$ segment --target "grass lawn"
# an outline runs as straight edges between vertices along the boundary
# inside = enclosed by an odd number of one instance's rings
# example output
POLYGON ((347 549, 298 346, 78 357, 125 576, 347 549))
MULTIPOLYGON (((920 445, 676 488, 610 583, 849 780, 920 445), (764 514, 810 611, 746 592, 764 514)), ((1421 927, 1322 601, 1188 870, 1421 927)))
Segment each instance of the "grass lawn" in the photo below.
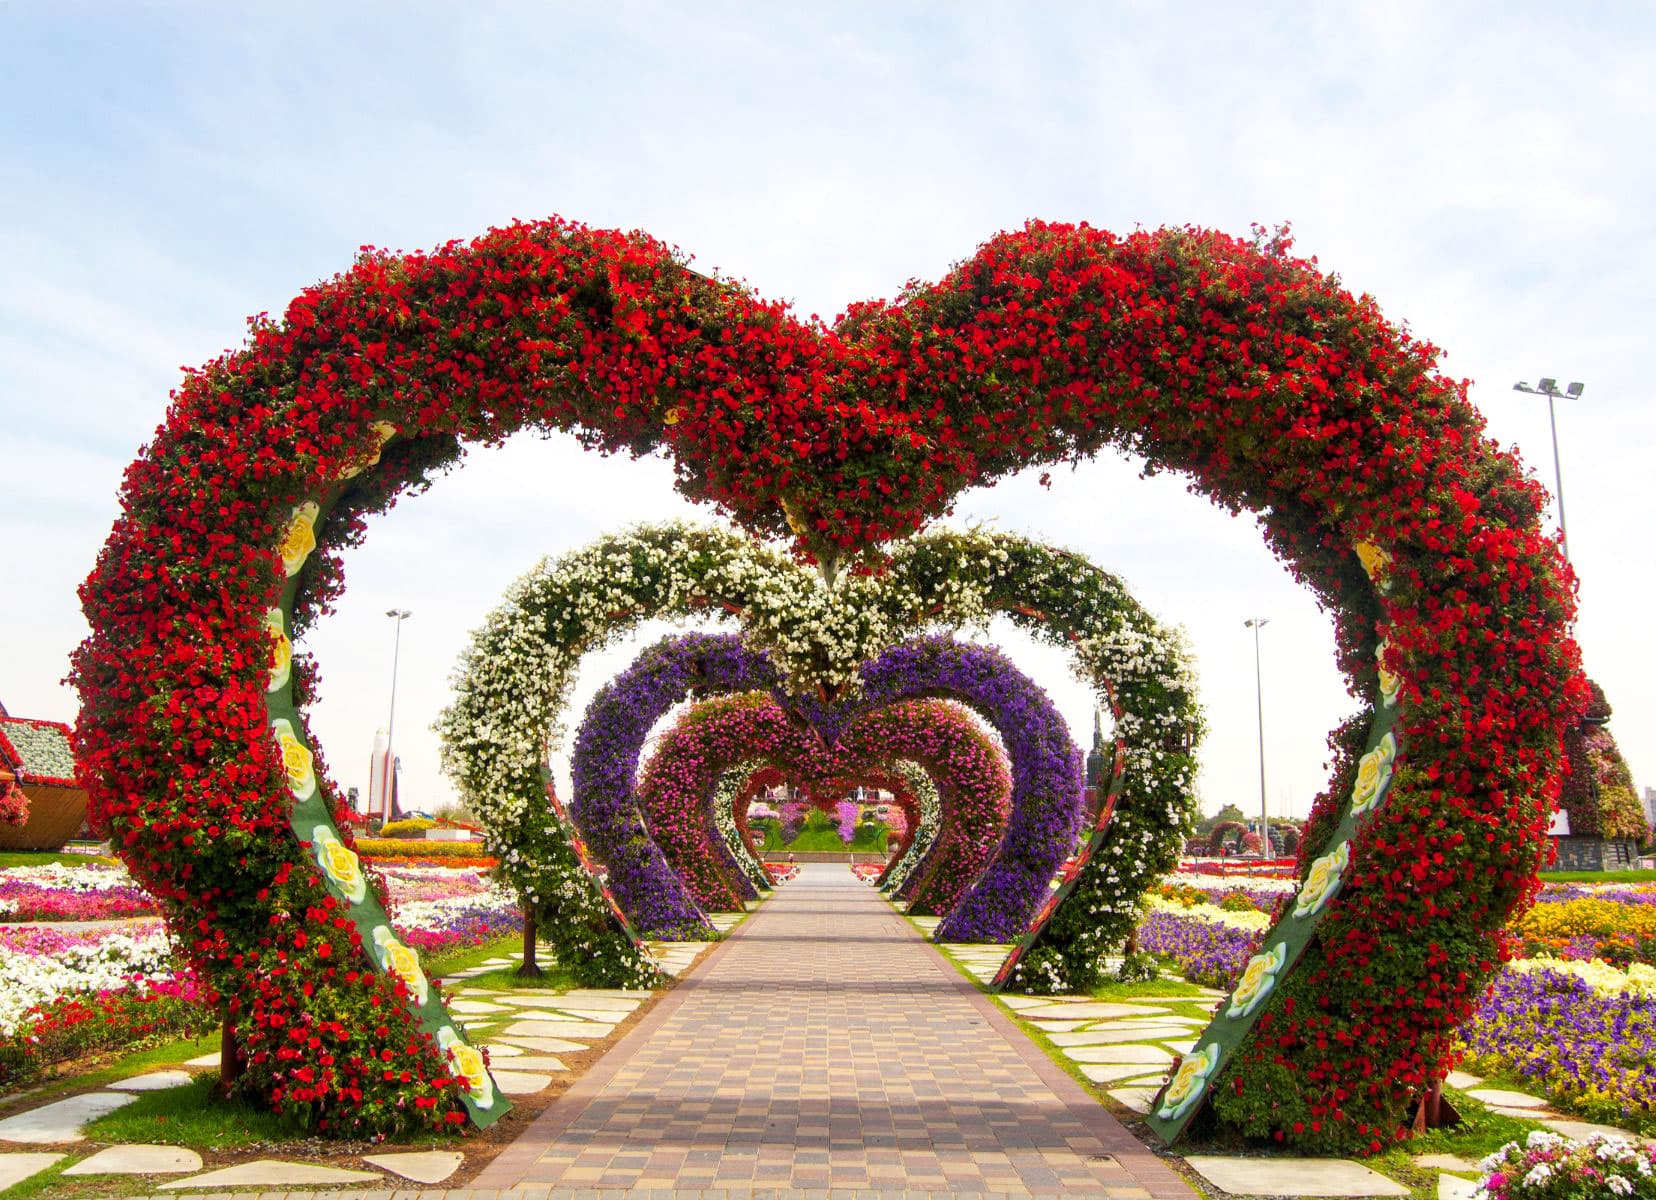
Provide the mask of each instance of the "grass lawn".
POLYGON ((52 853, 44 852, 12 851, 0 853, 0 868, 51 865, 85 866, 90 865, 115 865, 118 861, 115 857, 72 853, 52 853))
POLYGON ((519 977, 516 966, 502 968, 468 978, 458 983, 454 987, 472 987, 501 990, 565 990, 581 986, 568 969, 557 963, 547 961, 549 954, 544 958, 538 958, 543 974, 540 978, 519 977))
POLYGON ((96 1142, 171 1144, 202 1150, 220 1150, 291 1141, 305 1134, 279 1116, 238 1099, 226 1100, 217 1097, 218 1073, 209 1071, 183 1087, 138 1094, 137 1101, 92 1121, 86 1128, 87 1137, 96 1142))
POLYGON ((36 1080, 16 1097, 0 1097, 0 1106, 9 1106, 14 1099, 26 1097, 25 1107, 34 1107, 65 1094, 79 1092, 117 1080, 152 1071, 177 1067, 189 1060, 220 1048, 220 1034, 216 1030, 198 1039, 175 1039, 159 1045, 128 1052, 104 1052, 79 1061, 63 1064, 66 1070, 59 1076, 36 1080))
MULTIPOLYGON (((492 958, 509 957, 516 961, 522 950, 522 933, 512 932, 484 942, 476 946, 462 947, 422 956, 422 965, 428 977, 439 978, 480 965, 492 958)), ((551 950, 543 948, 548 962, 551 958, 551 950)))
POLYGON ((1547 871, 1540 874, 1541 881, 1548 883, 1601 883, 1646 882, 1656 881, 1656 870, 1635 869, 1601 872, 1547 871))

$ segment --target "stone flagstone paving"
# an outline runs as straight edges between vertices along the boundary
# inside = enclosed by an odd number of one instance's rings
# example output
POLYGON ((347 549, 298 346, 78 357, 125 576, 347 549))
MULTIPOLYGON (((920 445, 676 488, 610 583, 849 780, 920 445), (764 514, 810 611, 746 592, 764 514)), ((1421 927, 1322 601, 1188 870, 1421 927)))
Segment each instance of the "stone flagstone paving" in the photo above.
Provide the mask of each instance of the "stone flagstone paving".
POLYGON ((729 1190, 731 1194, 770 1189, 854 1189, 865 1191, 1039 1193, 1118 1198, 1189 1197, 1195 1194, 981 997, 876 894, 838 864, 805 864, 798 878, 760 909, 471 1185, 476 1188, 729 1190))

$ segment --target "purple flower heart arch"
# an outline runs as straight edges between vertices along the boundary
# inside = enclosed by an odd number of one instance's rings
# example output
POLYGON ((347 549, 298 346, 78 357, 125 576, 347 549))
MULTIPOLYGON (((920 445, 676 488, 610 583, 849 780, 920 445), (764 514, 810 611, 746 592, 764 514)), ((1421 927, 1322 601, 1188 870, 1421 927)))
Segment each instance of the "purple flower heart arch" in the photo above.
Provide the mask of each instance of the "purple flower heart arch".
POLYGON ((1182 474, 1219 506, 1258 513, 1267 543, 1336 616, 1339 666, 1385 728, 1349 738, 1306 836, 1307 882, 1329 883, 1304 962, 1261 998, 1250 1024, 1184 1079, 1185 1115, 1209 1100, 1226 1125, 1321 1149, 1378 1149, 1449 1066, 1454 1034, 1497 967, 1502 925, 1533 899, 1561 774, 1563 733, 1585 707, 1569 572, 1542 521, 1545 491, 1487 437, 1463 386, 1437 372, 1437 355, 1276 237, 1164 228, 1122 237, 1086 226, 1040 222, 994 237, 937 283, 910 285, 894 302, 855 304, 832 328, 804 321, 728 282, 696 274, 660 242, 552 218, 415 254, 365 253, 348 273, 306 290, 276 319, 256 318, 245 346, 186 375, 162 425, 125 476, 116 525, 80 595, 91 631, 71 667, 82 701, 76 744, 93 815, 139 880, 163 901, 250 1055, 242 1087, 317 1127, 346 1134, 462 1120, 457 1097, 489 1094, 432 990, 371 934, 386 924, 368 879, 360 888, 304 716, 315 672, 282 657, 342 585, 337 551, 363 536, 363 520, 476 444, 528 427, 571 430, 602 449, 670 450, 686 494, 717 503, 753 532, 794 535, 827 569, 918 529, 963 490, 1033 464, 1081 460, 1110 445, 1182 474), (1374 804, 1350 782, 1377 750, 1387 784, 1374 804), (1388 719, 1376 703, 1382 667, 1404 681, 1388 719))
POLYGON ((716 822, 714 803, 719 779, 739 766, 747 774, 764 767, 778 768, 787 781, 819 793, 871 782, 903 786, 894 779, 894 761, 913 763, 929 773, 941 795, 942 832, 933 860, 917 881, 910 912, 943 914, 995 853, 1010 811, 1011 775, 1004 754, 961 707, 938 699, 909 701, 859 714, 832 749, 763 693, 708 699, 686 710, 661 737, 638 778, 637 801, 652 839, 703 911, 733 911, 755 895, 716 822))
MULTIPOLYGON (((904 643, 863 667, 862 693, 854 700, 834 705, 792 697, 788 702, 830 748, 847 736, 863 715, 907 699, 944 696, 977 710, 1001 735, 1011 762, 1010 816, 996 854, 938 927, 940 941, 1006 941, 1021 933, 1045 896, 1049 882, 1074 846, 1080 823, 1082 759, 1046 694, 996 650, 933 636, 904 643)), ((644 743, 655 724, 684 699, 777 687, 776 671, 767 658, 729 635, 684 635, 652 645, 594 696, 582 721, 572 753, 572 815, 594 852, 609 865, 609 887, 636 926, 656 936, 710 936, 711 926, 649 833, 634 793, 644 743)))

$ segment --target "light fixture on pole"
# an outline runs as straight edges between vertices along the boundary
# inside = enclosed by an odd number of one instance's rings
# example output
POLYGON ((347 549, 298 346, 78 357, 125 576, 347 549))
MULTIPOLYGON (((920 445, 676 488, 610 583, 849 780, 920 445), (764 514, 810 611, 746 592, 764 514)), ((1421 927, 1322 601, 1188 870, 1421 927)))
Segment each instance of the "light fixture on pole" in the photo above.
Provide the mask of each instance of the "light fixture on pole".
POLYGON ((1547 396, 1555 471, 1556 495, 1559 513, 1561 545, 1565 560, 1569 561, 1568 541, 1554 405, 1554 400, 1560 398, 1578 399, 1584 391, 1584 383, 1571 381, 1563 392, 1559 392, 1555 378, 1542 378, 1535 387, 1521 381, 1514 385, 1514 390, 1528 394, 1538 394, 1547 396))
POLYGON ((1270 621, 1266 618, 1250 618, 1245 621, 1245 627, 1253 628, 1256 654, 1256 702, 1258 722, 1261 810, 1261 858, 1270 857, 1270 831, 1266 795, 1265 752, 1263 737, 1262 671, 1261 664, 1259 630, 1270 621))
POLYGON ((395 621, 393 665, 391 678, 390 701, 387 730, 387 749, 385 759, 385 777, 382 782, 381 797, 383 808, 383 819, 390 820, 393 815, 394 764, 395 760, 394 737, 394 725, 398 669, 400 657, 400 623, 412 615, 410 610, 393 608, 385 613, 395 621))

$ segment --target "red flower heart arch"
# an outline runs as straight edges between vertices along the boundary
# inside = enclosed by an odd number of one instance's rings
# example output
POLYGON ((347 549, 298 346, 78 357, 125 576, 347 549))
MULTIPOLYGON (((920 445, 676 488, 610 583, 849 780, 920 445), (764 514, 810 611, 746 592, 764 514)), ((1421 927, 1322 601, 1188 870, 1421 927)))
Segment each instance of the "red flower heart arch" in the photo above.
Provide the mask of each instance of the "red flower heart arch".
POLYGON ((1549 811, 1559 788, 1561 734, 1584 704, 1569 581, 1555 542, 1541 530, 1542 489, 1489 441, 1461 386, 1435 373, 1436 354, 1274 240, 1174 229, 1120 237, 1084 226, 1036 223, 993 239, 938 283, 912 285, 894 302, 859 303, 831 328, 806 322, 730 283, 697 275, 658 241, 549 219, 412 255, 366 252, 351 270, 296 297, 280 320, 255 319, 247 346, 190 374, 123 486, 120 517, 80 595, 93 632, 74 657, 83 783, 133 873, 164 899, 192 957, 223 996, 249 1054, 245 1086, 343 1132, 402 1124, 407 1113, 454 1120, 453 1097, 487 1093, 475 1054, 436 1051, 456 1037, 428 1005, 420 1018, 398 999, 425 986, 386 946, 366 945, 329 870, 356 878, 325 817, 334 790, 312 766, 301 709, 313 676, 302 659, 274 692, 268 614, 289 604, 297 633, 341 587, 336 550, 361 536, 361 519, 470 442, 493 442, 526 425, 570 429, 595 448, 670 451, 686 495, 714 502, 754 531, 792 531, 819 558, 843 558, 919 528, 963 489, 1031 464, 1080 459, 1109 444, 1181 473, 1219 505, 1258 514, 1270 546, 1338 617, 1338 660, 1359 696, 1374 695, 1377 645, 1402 681, 1399 752, 1386 801, 1359 820, 1343 791, 1355 759, 1351 743, 1307 835, 1307 861, 1336 841, 1350 860, 1301 968, 1279 986, 1211 1094, 1222 1121, 1324 1148, 1376 1148, 1400 1127, 1410 1101, 1445 1072, 1453 1034, 1500 960, 1503 921, 1533 897, 1549 811), (1353 550, 1374 546, 1375 588, 1353 550), (310 517, 323 522, 322 553, 309 553, 310 517), (272 738, 271 715, 286 713, 288 737, 272 738))

